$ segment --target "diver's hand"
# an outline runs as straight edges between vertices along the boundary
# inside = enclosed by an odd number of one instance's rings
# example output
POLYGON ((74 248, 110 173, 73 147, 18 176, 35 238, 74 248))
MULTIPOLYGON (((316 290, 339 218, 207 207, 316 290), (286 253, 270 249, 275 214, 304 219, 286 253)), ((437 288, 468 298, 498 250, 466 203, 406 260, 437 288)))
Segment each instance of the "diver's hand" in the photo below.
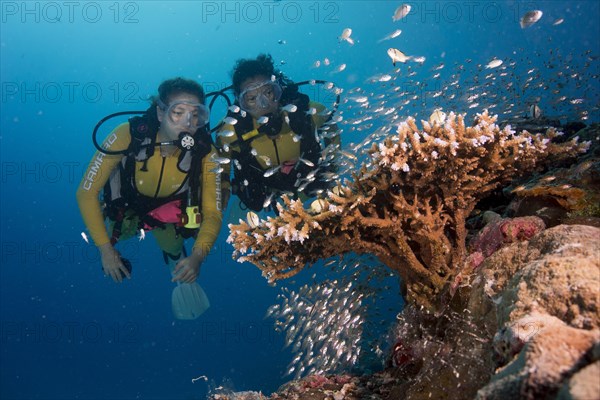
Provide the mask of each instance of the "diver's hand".
POLYGON ((194 253, 188 257, 184 258, 178 262, 174 269, 173 274, 172 282, 193 283, 197 278, 199 274, 200 266, 204 258, 203 256, 199 254, 194 253))
POLYGON ((128 278, 131 277, 129 272, 121 260, 119 252, 109 243, 106 244, 99 247, 101 255, 101 259, 103 270, 106 276, 110 276, 114 281, 118 283, 122 282, 124 275, 128 278))

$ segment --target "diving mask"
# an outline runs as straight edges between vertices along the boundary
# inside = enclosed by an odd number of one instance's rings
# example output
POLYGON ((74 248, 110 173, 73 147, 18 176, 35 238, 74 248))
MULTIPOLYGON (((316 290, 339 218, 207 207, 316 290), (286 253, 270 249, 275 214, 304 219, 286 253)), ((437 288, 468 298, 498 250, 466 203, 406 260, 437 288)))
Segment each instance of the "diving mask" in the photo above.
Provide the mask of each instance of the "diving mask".
POLYGON ((209 123, 209 113, 208 109, 204 104, 198 103, 191 103, 183 101, 175 102, 168 106, 159 99, 158 104, 165 114, 171 124, 176 127, 184 129, 190 129, 193 133, 199 128, 209 123))
POLYGON ((278 102, 282 94, 282 88, 275 80, 268 80, 251 85, 239 94, 239 101, 241 108, 249 112, 256 111, 266 110, 278 102))

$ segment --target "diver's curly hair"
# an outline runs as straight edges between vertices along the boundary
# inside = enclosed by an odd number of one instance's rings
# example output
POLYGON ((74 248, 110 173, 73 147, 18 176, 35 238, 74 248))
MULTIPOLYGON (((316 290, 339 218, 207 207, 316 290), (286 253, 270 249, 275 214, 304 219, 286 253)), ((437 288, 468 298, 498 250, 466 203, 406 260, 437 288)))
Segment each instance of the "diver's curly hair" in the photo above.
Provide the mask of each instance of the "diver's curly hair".
POLYGON ((201 85, 192 80, 179 77, 164 81, 159 85, 158 92, 158 96, 153 96, 150 98, 151 104, 147 112, 150 117, 158 121, 158 118, 156 114, 156 108, 158 105, 159 99, 163 104, 168 105, 172 97, 182 93, 189 94, 198 97, 201 103, 205 104, 205 92, 201 85))
POLYGON ((259 54, 256 59, 238 59, 231 73, 232 77, 232 82, 234 93, 238 97, 242 83, 249 78, 262 75, 269 78, 273 75, 279 77, 283 74, 274 67, 274 62, 272 56, 269 54, 259 54))

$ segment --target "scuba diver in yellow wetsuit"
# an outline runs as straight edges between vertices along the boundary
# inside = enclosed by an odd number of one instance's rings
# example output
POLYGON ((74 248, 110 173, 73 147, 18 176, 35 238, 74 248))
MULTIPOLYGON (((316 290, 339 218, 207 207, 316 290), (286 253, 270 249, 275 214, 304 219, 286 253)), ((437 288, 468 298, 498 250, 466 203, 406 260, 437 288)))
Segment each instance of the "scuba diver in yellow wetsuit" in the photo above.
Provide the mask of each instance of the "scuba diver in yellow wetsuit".
POLYGON ((308 96, 299 92, 298 86, 274 68, 273 60, 270 55, 261 54, 255 59, 242 59, 237 61, 232 74, 232 86, 236 101, 229 109, 228 114, 218 132, 216 142, 222 156, 232 159, 234 163, 226 165, 223 178, 224 198, 229 199, 229 188, 246 207, 256 211, 269 207, 279 194, 287 193, 293 197, 310 198, 330 187, 337 176, 336 155, 340 143, 337 128, 331 120, 332 111, 327 111, 324 105, 311 101, 308 96), (233 168, 233 179, 229 185, 229 173, 233 168))
POLYGON ((205 104, 204 89, 194 81, 177 78, 162 82, 150 107, 140 116, 132 118, 112 131, 100 147, 95 139, 100 125, 112 117, 131 113, 127 112, 113 114, 101 120, 94 131, 93 140, 98 150, 94 156, 77 190, 77 199, 83 219, 94 242, 100 251, 103 271, 117 283, 131 276, 131 264, 113 247, 117 242, 151 230, 163 252, 165 262, 172 267, 173 281, 178 283, 172 297, 174 314, 181 319, 193 319, 209 306, 204 293, 196 282, 200 266, 217 238, 222 222, 220 175, 214 171, 219 165, 213 160, 217 154, 208 131, 209 111, 205 104), (191 254, 185 255, 184 238, 196 237, 191 254), (100 205, 99 194, 104 189, 104 209, 100 205), (104 222, 105 216, 109 221, 110 237, 104 222))

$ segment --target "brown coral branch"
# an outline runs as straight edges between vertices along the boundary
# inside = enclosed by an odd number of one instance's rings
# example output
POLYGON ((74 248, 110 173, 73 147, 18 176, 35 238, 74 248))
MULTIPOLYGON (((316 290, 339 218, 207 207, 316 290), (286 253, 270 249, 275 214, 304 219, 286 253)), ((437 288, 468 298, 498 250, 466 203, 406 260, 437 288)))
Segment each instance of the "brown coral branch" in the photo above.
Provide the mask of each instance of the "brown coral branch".
POLYGON ((317 212, 303 209, 301 202, 284 198, 277 217, 263 221, 253 230, 246 224, 232 225, 229 240, 235 247, 234 257, 256 264, 270 281, 292 276, 319 259, 348 252, 371 253, 400 274, 407 284, 409 298, 416 303, 433 308, 437 307, 440 292, 457 273, 465 261, 467 232, 465 221, 479 200, 498 187, 550 160, 584 151, 587 145, 574 142, 550 145, 549 138, 524 132, 518 135, 507 127, 500 129, 496 123, 496 118, 486 112, 477 115, 474 126, 466 127, 463 116, 450 113, 443 124, 425 124, 421 132, 412 118, 400 123, 396 133, 373 145, 369 152, 372 158, 368 168, 365 164, 346 186, 339 186, 324 198, 325 209, 317 212))

